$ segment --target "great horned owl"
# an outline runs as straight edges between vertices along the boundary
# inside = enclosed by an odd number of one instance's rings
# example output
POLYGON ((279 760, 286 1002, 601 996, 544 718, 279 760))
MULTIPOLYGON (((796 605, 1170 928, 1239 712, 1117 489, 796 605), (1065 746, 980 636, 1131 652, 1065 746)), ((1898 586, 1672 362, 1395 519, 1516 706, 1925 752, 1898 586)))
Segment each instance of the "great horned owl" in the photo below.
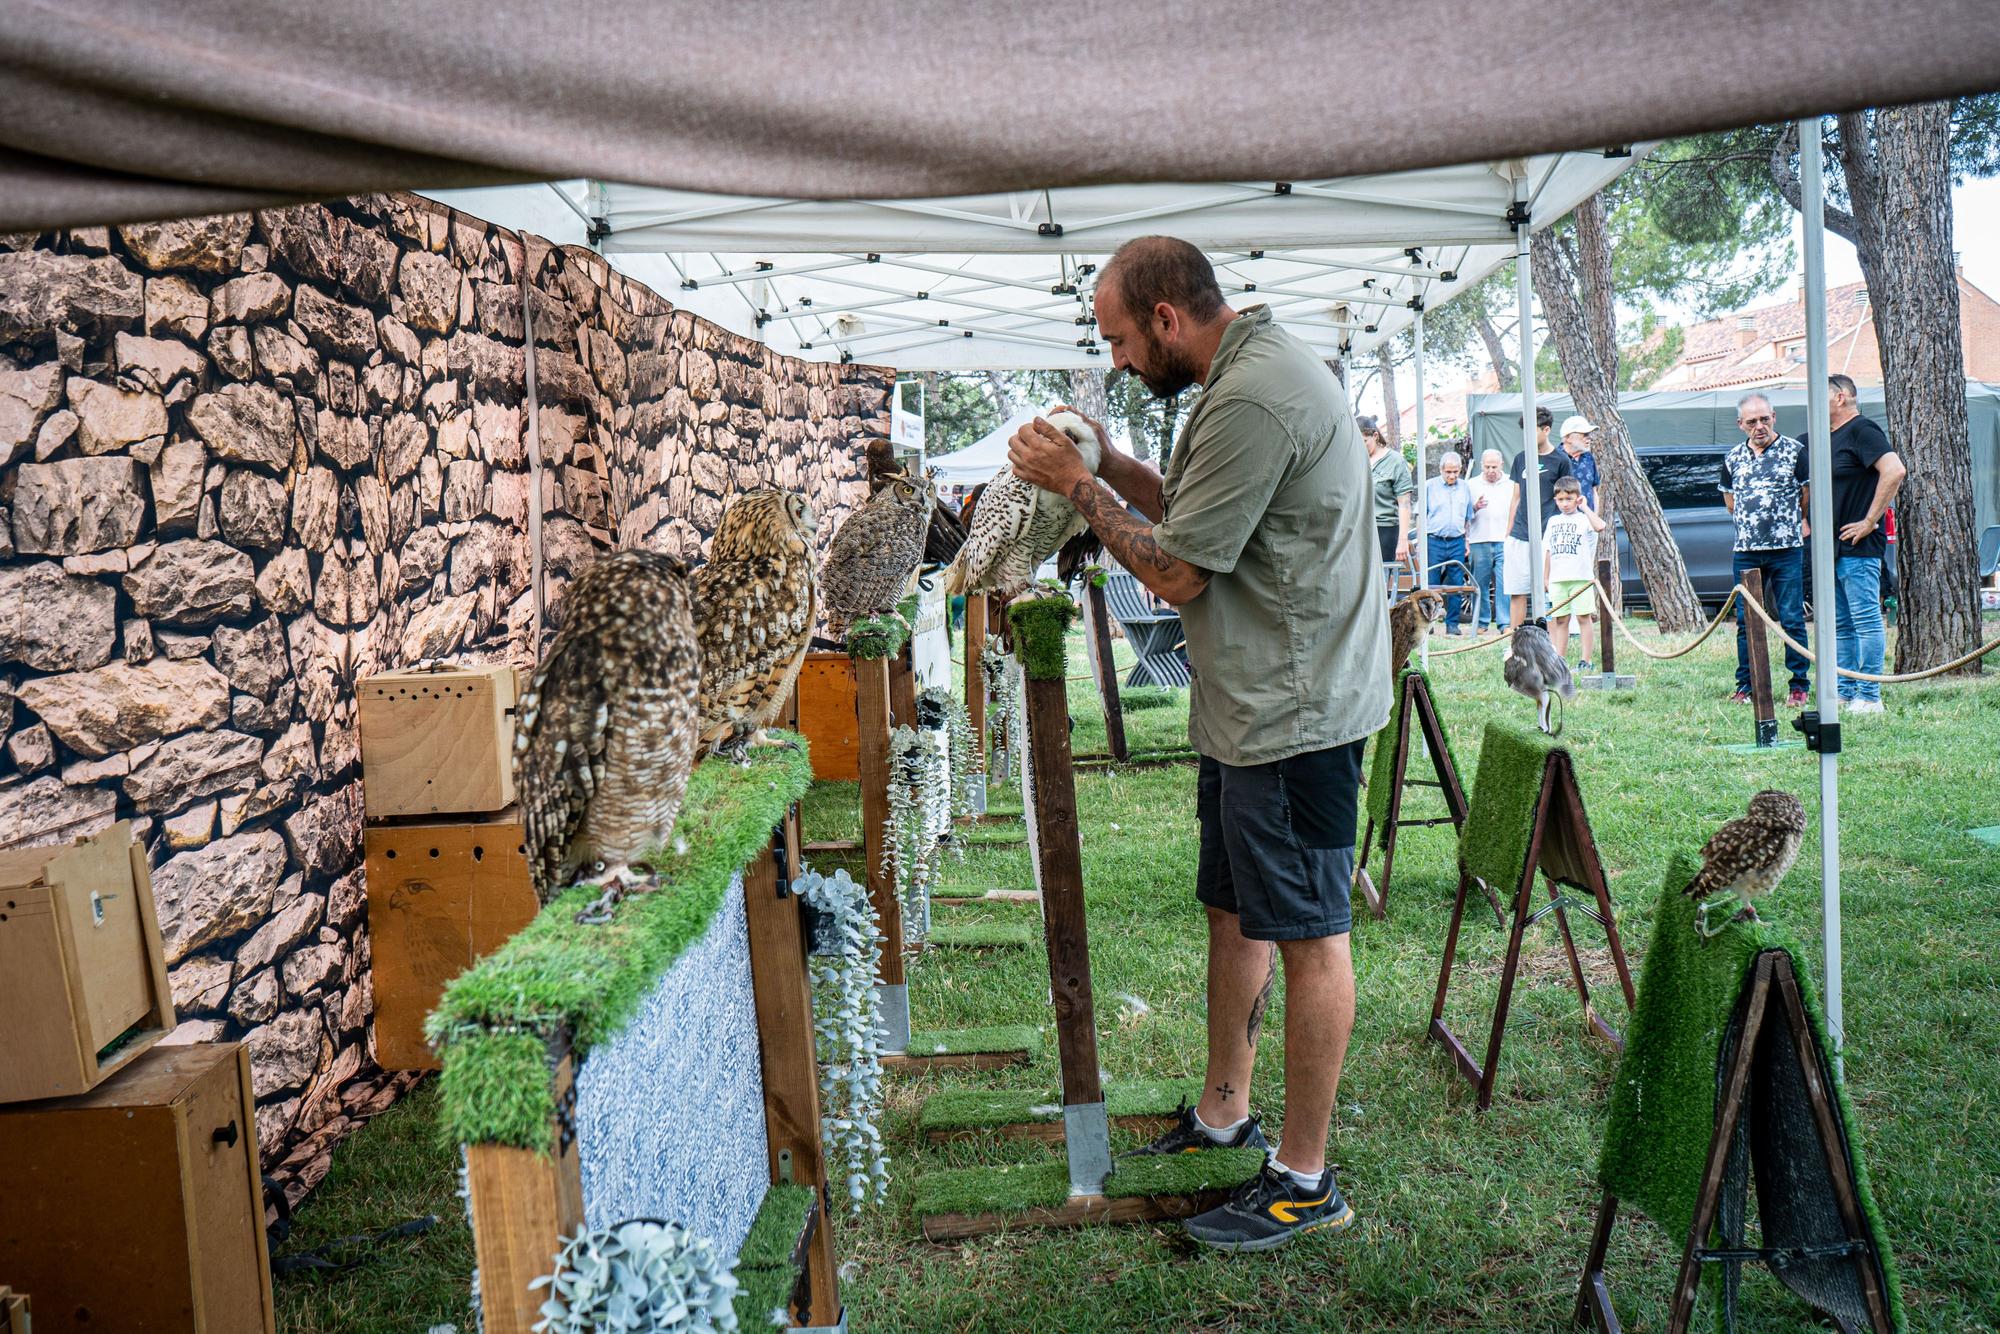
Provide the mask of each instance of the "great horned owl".
POLYGON ((829 634, 839 640, 854 620, 892 612, 922 559, 936 490, 931 480, 904 477, 892 480, 847 516, 831 541, 821 573, 821 591, 826 604, 829 634))
POLYGON ((1432 589, 1420 588, 1411 591, 1405 598, 1390 609, 1388 617, 1391 631, 1392 680, 1403 671, 1416 647, 1429 631, 1429 627, 1443 617, 1445 606, 1444 595, 1432 589))
POLYGON ((1560 731, 1560 723, 1551 724, 1552 699, 1559 695, 1565 702, 1575 699, 1576 688, 1567 663, 1554 649, 1545 618, 1536 618, 1517 627, 1512 633, 1508 655, 1503 661, 1503 677, 1508 687, 1538 703, 1538 727, 1552 736, 1560 731))
MULTIPOLYGON (((1008 464, 1002 467, 985 489, 971 518, 967 540, 947 574, 946 590, 952 595, 987 592, 1010 598, 1032 586, 1038 567, 1068 541, 1086 530, 1088 525, 1067 497, 1057 496, 1016 477, 1008 464)), ((1101 462, 1101 448, 1094 429, 1078 413, 1054 412, 1045 419, 1071 439, 1089 472, 1095 475, 1101 462)))
POLYGON ((743 761, 748 745, 766 743, 762 730, 776 721, 803 664, 817 615, 816 517, 802 495, 767 489, 743 494, 729 504, 713 539, 707 563, 694 574, 695 613, 702 665, 699 732, 701 746, 743 761))
POLYGON ((1703 866, 1684 892, 1702 902, 1697 911, 1697 929, 1706 937, 1722 928, 1708 928, 1709 896, 1731 891, 1742 906, 1735 919, 1756 919, 1752 896, 1768 893, 1784 878, 1798 857, 1806 824, 1805 808, 1797 796, 1782 790, 1762 790, 1750 799, 1747 814, 1722 825, 1702 848, 1703 866))
POLYGON ((624 887, 632 860, 669 839, 696 754, 700 656, 693 615, 694 594, 682 562, 650 551, 623 550, 598 559, 579 574, 567 591, 560 628, 518 706, 514 764, 532 877, 539 899, 546 903, 583 874, 589 883, 624 887))

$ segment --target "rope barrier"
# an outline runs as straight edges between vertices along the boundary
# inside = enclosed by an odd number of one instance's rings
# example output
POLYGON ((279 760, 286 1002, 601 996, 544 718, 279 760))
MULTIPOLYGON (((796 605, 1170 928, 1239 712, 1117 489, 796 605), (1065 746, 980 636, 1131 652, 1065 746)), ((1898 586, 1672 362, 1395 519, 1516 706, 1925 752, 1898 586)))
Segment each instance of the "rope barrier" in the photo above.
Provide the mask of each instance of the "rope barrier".
MULTIPOLYGON (((1666 661, 1684 656, 1700 646, 1725 622, 1738 599, 1769 626, 1787 646, 1814 662, 1817 655, 1790 636, 1779 622, 1739 583, 1733 586, 1717 614, 1693 640, 1670 651, 1650 649, 1627 625, 1622 615, 1610 612, 1610 598, 1600 581, 1594 578, 1590 582, 1605 602, 1600 614, 1607 616, 1632 648, 1654 661, 1666 661)), ((1847 679, 1887 684, 1900 684, 1943 676, 2000 650, 2000 637, 1946 663, 1917 673, 1877 674, 1836 667, 1836 674, 1847 679)), ((1485 649, 1511 639, 1509 632, 1465 646, 1431 650, 1432 658, 1485 649)), ((1549 609, 1552 618, 1585 590, 1578 589, 1561 603, 1549 609)))

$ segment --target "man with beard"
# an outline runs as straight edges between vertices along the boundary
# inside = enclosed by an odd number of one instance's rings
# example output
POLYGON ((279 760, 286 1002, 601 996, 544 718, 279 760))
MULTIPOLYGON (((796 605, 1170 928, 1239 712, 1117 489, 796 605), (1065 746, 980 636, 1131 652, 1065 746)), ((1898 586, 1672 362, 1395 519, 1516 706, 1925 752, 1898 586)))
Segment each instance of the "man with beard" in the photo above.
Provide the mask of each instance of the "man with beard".
POLYGON ((1198 1242, 1231 1251, 1276 1249, 1304 1231, 1345 1229, 1355 1218, 1325 1162, 1326 1140, 1355 1010, 1349 907, 1362 746, 1389 718, 1388 626, 1378 567, 1370 471, 1343 388, 1310 347, 1282 329, 1263 305, 1237 312, 1226 306, 1207 257, 1182 240, 1149 236, 1125 244, 1096 281, 1094 312, 1116 368, 1131 371, 1162 398, 1200 382, 1205 387, 1183 426, 1166 475, 1113 448, 1099 425, 1104 460, 1093 478, 1066 437, 1038 418, 1009 441, 1014 474, 1072 501, 1107 548, 1152 591, 1181 610, 1191 668, 1190 739, 1201 756, 1196 800, 1201 839, 1195 896, 1206 908, 1208 943, 1207 1071, 1202 1099, 1144 1153, 1176 1153, 1223 1146, 1267 1145, 1248 1103, 1257 1039, 1282 957, 1287 987, 1284 1040, 1286 1103, 1282 1138, 1261 1172, 1223 1204, 1185 1224, 1198 1242))

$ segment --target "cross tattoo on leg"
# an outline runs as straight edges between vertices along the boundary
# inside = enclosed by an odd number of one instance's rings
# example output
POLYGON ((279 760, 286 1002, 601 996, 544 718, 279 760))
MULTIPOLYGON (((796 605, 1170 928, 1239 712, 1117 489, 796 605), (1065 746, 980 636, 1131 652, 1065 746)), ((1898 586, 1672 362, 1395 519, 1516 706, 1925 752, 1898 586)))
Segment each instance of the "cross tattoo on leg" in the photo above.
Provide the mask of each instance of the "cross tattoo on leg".
POLYGON ((1225 1081, 1217 1087, 1217 1092, 1225 1101, 1232 1097, 1236 1092, 1231 1084, 1225 1081))

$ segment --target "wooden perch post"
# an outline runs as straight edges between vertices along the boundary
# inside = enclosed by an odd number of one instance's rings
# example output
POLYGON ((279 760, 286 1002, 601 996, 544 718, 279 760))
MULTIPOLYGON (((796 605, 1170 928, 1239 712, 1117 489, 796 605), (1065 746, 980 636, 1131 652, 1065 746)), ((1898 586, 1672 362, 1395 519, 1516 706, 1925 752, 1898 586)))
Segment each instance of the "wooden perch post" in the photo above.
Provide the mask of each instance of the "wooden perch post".
POLYGON ((1125 730, 1110 631, 1110 620, 1103 588, 1087 575, 1084 581, 1084 611, 1086 623, 1086 640, 1093 672, 1103 706, 1108 749, 1112 758, 1122 765, 1130 760, 1130 752, 1125 730))

